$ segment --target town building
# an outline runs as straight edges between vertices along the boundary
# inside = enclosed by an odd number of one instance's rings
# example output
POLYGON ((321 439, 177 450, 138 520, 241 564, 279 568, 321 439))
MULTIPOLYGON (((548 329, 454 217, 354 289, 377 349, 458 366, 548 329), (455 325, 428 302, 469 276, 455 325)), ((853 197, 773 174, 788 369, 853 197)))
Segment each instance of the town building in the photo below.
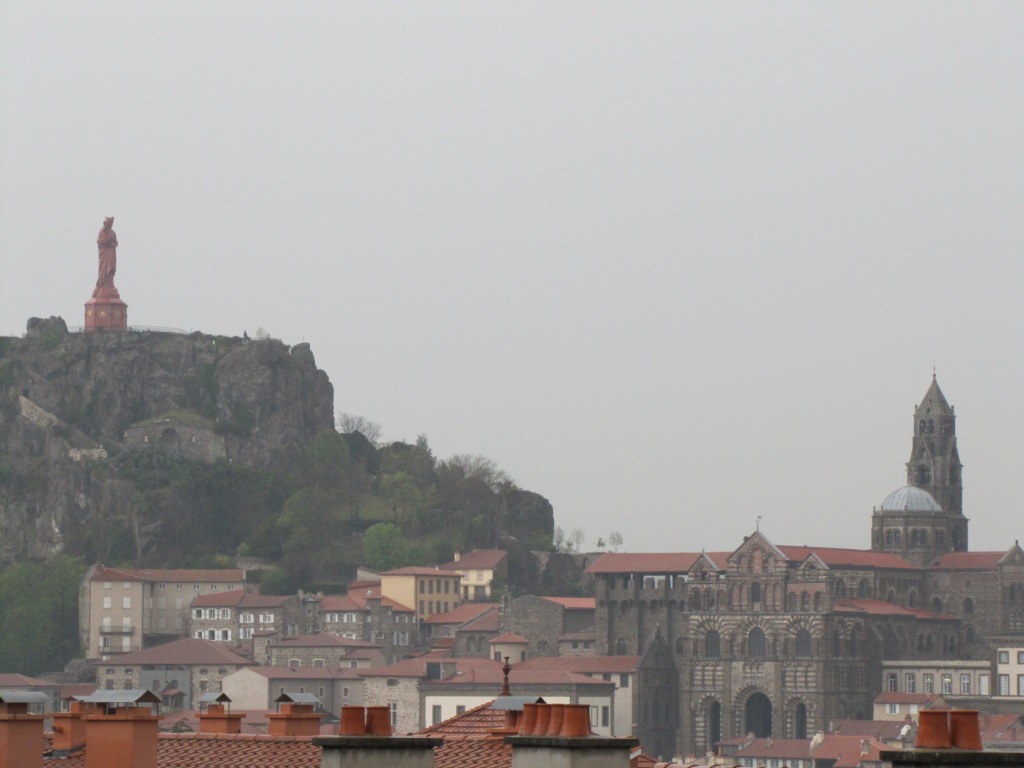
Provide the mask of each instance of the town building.
POLYGON ((277 639, 297 634, 302 623, 302 608, 297 595, 286 596, 264 595, 243 590, 232 590, 225 592, 216 591, 195 596, 190 606, 190 616, 187 626, 187 635, 196 638, 236 645, 240 653, 252 657, 255 634, 277 639))
POLYGON ((388 662, 399 661, 419 643, 417 613, 410 607, 381 594, 382 583, 361 582, 350 585, 347 595, 320 596, 318 603, 319 626, 323 632, 347 638, 371 642, 377 645, 388 662))
POLYGON ((80 589, 79 626, 82 646, 88 659, 106 658, 114 655, 138 651, 158 643, 186 636, 191 603, 198 596, 244 589, 246 573, 240 569, 122 569, 96 564, 87 569, 80 589))
POLYGON ((233 652, 220 643, 192 638, 184 639, 121 655, 109 660, 95 661, 97 685, 100 691, 111 691, 144 689, 158 693, 167 709, 190 709, 202 694, 220 690, 221 680, 240 668, 253 665, 252 661, 233 652))
POLYGON ((382 596, 415 610, 417 619, 421 621, 437 613, 445 613, 458 607, 461 603, 461 584, 462 574, 435 568, 409 566, 382 573, 380 587, 382 596))
POLYGON ((248 710, 274 709, 274 700, 286 692, 310 693, 316 696, 323 711, 338 714, 343 706, 362 706, 363 683, 357 669, 346 667, 334 668, 318 667, 252 666, 238 669, 221 679, 221 691, 229 696, 235 709, 248 710))
POLYGON ((595 654, 594 635, 596 606, 595 597, 558 597, 526 595, 506 601, 501 622, 501 631, 519 635, 529 640, 528 657, 549 656, 559 656, 564 637, 570 646, 576 641, 578 651, 581 643, 591 642, 590 652, 595 654), (575 639, 566 636, 576 635, 575 639))
POLYGON ((438 566, 443 570, 460 573, 462 577, 461 584, 463 601, 473 601, 488 602, 498 598, 495 587, 507 584, 507 552, 503 550, 482 550, 478 549, 464 554, 456 553, 453 561, 438 566))
MULTIPOLYGON (((1015 543, 1003 552, 971 552, 962 502, 962 468, 956 442, 955 415, 934 378, 914 413, 907 485, 889 494, 870 516, 870 549, 775 545, 762 530, 753 531, 733 552, 605 553, 588 568, 596 587, 595 648, 598 654, 640 655, 641 683, 637 703, 638 736, 652 754, 704 753, 720 741, 744 737, 803 739, 837 719, 869 717, 884 680, 882 662, 930 663, 934 671, 916 668, 922 691, 926 674, 941 675, 940 668, 962 667, 961 660, 995 660, 997 647, 1010 647, 1014 638, 1024 639, 1024 551, 1015 543)), ((982 663, 970 672, 971 695, 986 685, 982 663)), ((964 669, 951 679, 954 691, 959 690, 964 669)), ((936 692, 942 693, 942 677, 935 677, 936 692)))

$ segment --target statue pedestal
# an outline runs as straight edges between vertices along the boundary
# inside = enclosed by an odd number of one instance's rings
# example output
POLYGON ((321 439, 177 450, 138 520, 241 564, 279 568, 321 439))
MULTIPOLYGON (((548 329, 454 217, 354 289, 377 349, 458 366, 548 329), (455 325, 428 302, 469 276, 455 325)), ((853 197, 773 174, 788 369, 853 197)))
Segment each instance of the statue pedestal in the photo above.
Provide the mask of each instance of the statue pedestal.
POLYGON ((112 288, 100 288, 95 291, 93 296, 85 305, 85 332, 104 331, 127 331, 127 305, 120 297, 116 289, 112 288))

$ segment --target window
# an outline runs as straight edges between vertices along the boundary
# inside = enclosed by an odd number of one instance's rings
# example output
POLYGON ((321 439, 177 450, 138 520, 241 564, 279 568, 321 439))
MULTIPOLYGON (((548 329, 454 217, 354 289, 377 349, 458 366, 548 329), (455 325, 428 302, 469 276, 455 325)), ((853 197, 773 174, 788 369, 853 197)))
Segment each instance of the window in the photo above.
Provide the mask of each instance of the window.
POLYGON ((1024 696, 1024 675, 1017 675, 1017 696, 1024 696))
POLYGON ((397 703, 392 703, 389 705, 390 711, 390 715, 391 723, 392 727, 397 726, 398 712, 398 707, 397 703))
POLYGON ((112 609, 112 598, 108 596, 104 596, 102 600, 102 607, 105 609, 112 609))
POLYGON ((221 640, 227 642, 231 641, 231 634, 232 634, 230 629, 225 629, 221 631, 221 640))
POLYGON ((239 617, 240 623, 245 624, 250 624, 255 623, 255 614, 251 613, 242 613, 239 617))
POLYGON ((1000 674, 998 677, 998 695, 1003 696, 1010 696, 1009 685, 1009 675, 1005 674, 1000 674))
POLYGON ((927 694, 934 694, 934 675, 931 673, 925 673, 923 676, 923 692, 927 694))
POLYGON ((1003 664, 1009 664, 1009 650, 999 650, 998 653, 998 663, 1003 664))
POLYGON ((592 728, 597 727, 598 725, 599 710, 597 706, 592 705, 590 708, 590 724, 592 728))
POLYGON ((203 609, 199 608, 195 608, 197 609, 193 609, 193 619, 202 619, 204 614, 203 609))
POLYGON ((342 697, 345 698, 349 698, 350 692, 349 688, 347 687, 343 687, 342 690, 342 697))
POLYGON ((431 724, 439 724, 442 720, 442 707, 439 705, 432 705, 432 716, 431 724))
POLYGON ((239 639, 244 640, 248 640, 252 639, 253 633, 253 628, 241 628, 239 631, 239 639))
POLYGON ((175 609, 180 611, 184 609, 184 598, 179 597, 175 599, 175 609))
POLYGON ((886 691, 890 692, 898 692, 898 673, 890 672, 887 675, 886 691))
POLYGON ((1017 654, 1017 663, 1020 664, 1024 664, 1024 651, 1018 651, 1017 654))
POLYGON ((889 703, 886 706, 886 714, 899 714, 899 704, 889 703))
POLYGON ((181 584, 176 584, 175 587, 176 590, 181 590, 183 589, 183 585, 181 584))
POLYGON ((905 693, 916 693, 916 673, 905 673, 905 693))
POLYGON ((990 679, 988 674, 980 674, 978 680, 978 694, 982 696, 990 696, 990 679))
POLYGON ((157 606, 158 610, 166 610, 167 602, 165 597, 161 597, 157 599, 157 606))
POLYGON ((629 688, 630 678, 629 674, 619 674, 619 688, 629 688))
POLYGON ((231 619, 231 611, 228 607, 220 610, 220 619, 231 619))
POLYGON ((971 691, 971 679, 970 674, 961 674, 960 679, 960 695, 970 695, 971 691))
POLYGON ((111 589, 112 587, 112 583, 110 582, 104 582, 103 584, 103 588, 106 589, 111 589))
POLYGON ((806 629, 800 629, 797 633, 795 641, 795 655, 799 658, 809 658, 812 654, 812 645, 810 632, 806 629))
POLYGON ((952 674, 943 674, 941 681, 941 691, 942 695, 952 695, 953 689, 952 674))
MULTIPOLYGON (((705 637, 705 657, 710 658, 721 658, 721 642, 719 633, 715 630, 709 630, 705 637)), ((626 655, 624 651, 618 655, 626 655)))
POLYGON ((601 723, 602 727, 608 727, 610 720, 610 706, 602 706, 601 719, 601 723))
POLYGON ((456 708, 456 716, 461 715, 465 713, 466 709, 465 705, 457 705, 456 708))
POLYGON ((199 591, 200 589, 200 585, 198 584, 194 584, 193 586, 193 590, 195 591, 199 591))

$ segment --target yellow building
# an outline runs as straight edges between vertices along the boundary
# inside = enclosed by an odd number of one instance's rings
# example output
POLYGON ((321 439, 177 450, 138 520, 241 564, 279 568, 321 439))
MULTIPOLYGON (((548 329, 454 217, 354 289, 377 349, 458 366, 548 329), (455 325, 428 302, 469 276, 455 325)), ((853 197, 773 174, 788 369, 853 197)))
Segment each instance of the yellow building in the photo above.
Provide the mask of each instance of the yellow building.
POLYGON ((445 613, 457 607, 461 601, 460 583, 462 578, 460 573, 432 568, 420 567, 406 567, 381 573, 381 595, 403 605, 412 607, 416 612, 418 620, 422 620, 436 613, 445 613))
POLYGON ((467 601, 491 601, 495 579, 500 576, 503 582, 507 576, 507 552, 500 550, 485 550, 477 549, 463 555, 456 553, 454 561, 438 566, 444 570, 462 574, 462 600, 467 601))

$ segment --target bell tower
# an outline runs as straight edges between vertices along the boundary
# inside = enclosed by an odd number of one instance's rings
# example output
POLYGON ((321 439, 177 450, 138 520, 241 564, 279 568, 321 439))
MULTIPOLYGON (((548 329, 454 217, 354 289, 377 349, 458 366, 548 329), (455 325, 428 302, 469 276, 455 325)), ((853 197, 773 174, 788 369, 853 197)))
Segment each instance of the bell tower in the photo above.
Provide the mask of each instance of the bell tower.
POLYGON ((962 467, 957 450, 954 408, 948 404, 933 373, 933 379, 929 388, 914 414, 914 427, 911 456, 907 464, 907 484, 928 491, 947 514, 962 515, 962 467))

